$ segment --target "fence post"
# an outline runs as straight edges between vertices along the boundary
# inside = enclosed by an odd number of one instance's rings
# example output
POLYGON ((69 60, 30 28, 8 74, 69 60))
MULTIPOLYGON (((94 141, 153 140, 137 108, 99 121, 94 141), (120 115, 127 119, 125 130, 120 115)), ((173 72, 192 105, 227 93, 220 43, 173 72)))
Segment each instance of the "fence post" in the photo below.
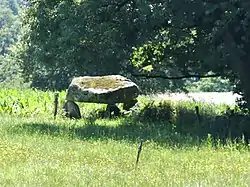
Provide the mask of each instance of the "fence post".
POLYGON ((58 103, 59 96, 59 92, 55 92, 54 95, 54 119, 56 119, 56 117, 58 109, 58 105, 59 101, 58 103))

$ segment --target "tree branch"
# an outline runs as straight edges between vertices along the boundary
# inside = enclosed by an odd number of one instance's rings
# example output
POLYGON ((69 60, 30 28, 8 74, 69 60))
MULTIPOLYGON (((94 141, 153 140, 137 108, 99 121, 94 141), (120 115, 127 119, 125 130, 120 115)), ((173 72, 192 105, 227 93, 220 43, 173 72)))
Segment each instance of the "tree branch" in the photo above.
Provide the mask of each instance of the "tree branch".
POLYGON ((160 78, 162 79, 177 80, 189 78, 206 78, 219 77, 222 75, 220 74, 203 75, 187 75, 172 77, 164 75, 155 75, 143 74, 139 74, 131 73, 131 75, 135 77, 150 78, 160 78))

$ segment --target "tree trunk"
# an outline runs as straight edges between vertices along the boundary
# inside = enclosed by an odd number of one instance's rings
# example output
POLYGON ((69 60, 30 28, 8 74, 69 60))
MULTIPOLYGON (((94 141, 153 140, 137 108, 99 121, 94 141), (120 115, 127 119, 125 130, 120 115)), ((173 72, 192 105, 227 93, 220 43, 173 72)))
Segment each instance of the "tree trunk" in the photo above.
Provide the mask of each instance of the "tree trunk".
POLYGON ((250 112, 250 59, 249 57, 244 61, 240 62, 238 68, 238 74, 241 82, 244 95, 245 99, 247 103, 247 107, 250 112))
POLYGON ((239 77, 240 81, 242 85, 242 91, 244 95, 248 110, 250 111, 250 56, 246 50, 245 55, 240 54, 239 50, 237 50, 237 46, 235 41, 232 35, 228 32, 226 33, 225 33, 223 37, 225 45, 229 50, 231 53, 233 50, 234 54, 231 54, 230 61, 230 65, 234 73, 236 73, 239 77))

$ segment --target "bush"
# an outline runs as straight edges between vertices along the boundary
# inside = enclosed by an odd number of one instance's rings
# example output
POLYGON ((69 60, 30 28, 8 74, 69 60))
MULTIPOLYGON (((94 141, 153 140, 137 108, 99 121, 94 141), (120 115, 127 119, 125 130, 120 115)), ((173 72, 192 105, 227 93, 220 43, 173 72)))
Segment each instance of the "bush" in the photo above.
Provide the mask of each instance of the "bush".
POLYGON ((157 121, 165 122, 166 125, 171 125, 174 131, 183 135, 188 135, 201 138, 206 138, 208 134, 211 134, 213 138, 218 138, 222 140, 226 140, 228 138, 234 139, 237 138, 241 138, 243 134, 247 139, 250 138, 250 131, 248 125, 250 120, 247 116, 243 115, 243 112, 236 107, 235 113, 229 114, 226 112, 229 110, 229 106, 222 104, 221 105, 209 104, 199 102, 181 101, 177 102, 169 101, 164 101, 148 100, 144 98, 140 98, 140 107, 134 115, 134 119, 153 123, 157 121), (200 111, 197 114, 196 108, 200 111))
POLYGON ((171 103, 171 101, 163 101, 156 103, 158 102, 153 101, 149 101, 143 103, 140 109, 136 115, 139 119, 145 120, 156 121, 158 120, 163 121, 161 120, 166 121, 170 123, 172 123, 174 118, 174 109, 171 103))

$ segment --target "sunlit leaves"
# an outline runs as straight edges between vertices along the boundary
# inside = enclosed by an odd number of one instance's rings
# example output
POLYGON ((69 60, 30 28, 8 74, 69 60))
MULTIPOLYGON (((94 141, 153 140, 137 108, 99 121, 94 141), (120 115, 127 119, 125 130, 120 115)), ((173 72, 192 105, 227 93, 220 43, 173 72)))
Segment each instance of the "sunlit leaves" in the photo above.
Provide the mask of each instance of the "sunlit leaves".
POLYGON ((146 44, 145 44, 141 47, 137 48, 133 48, 133 55, 131 61, 135 67, 142 68, 147 67, 151 67, 149 68, 151 71, 156 62, 157 64, 160 63, 161 59, 163 59, 165 44, 163 43, 153 44, 155 43, 150 42, 146 44))

